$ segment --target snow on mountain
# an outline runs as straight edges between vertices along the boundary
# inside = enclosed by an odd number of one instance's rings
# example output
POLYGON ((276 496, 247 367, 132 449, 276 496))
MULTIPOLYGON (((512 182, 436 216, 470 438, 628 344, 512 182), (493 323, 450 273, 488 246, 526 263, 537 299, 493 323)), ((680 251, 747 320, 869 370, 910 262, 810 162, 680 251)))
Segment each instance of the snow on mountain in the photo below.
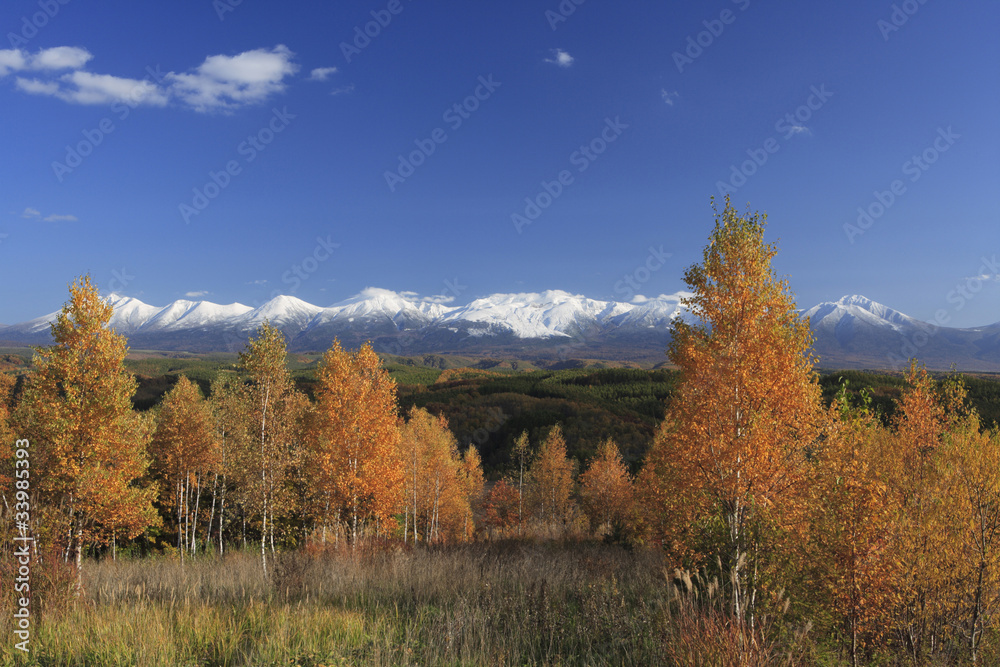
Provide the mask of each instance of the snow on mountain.
POLYGON ((113 308, 113 314, 108 325, 121 334, 128 335, 136 331, 144 324, 155 316, 162 309, 146 304, 135 298, 113 293, 106 298, 108 302, 113 308))
POLYGON ((390 321, 399 329, 429 324, 453 310, 438 301, 417 300, 412 293, 398 293, 388 290, 369 287, 353 297, 342 301, 322 310, 309 324, 310 329, 326 324, 333 323, 346 325, 359 321, 373 320, 390 321))
POLYGON ((282 329, 293 328, 304 329, 323 309, 292 296, 279 295, 257 308, 250 310, 237 320, 241 329, 254 329, 263 324, 265 320, 282 329))
POLYGON ((594 300, 559 290, 550 290, 540 293, 496 294, 472 301, 468 306, 456 308, 443 318, 443 322, 458 322, 463 321, 487 325, 481 330, 471 329, 470 333, 482 335, 491 327, 505 327, 521 338, 548 338, 558 336, 570 336, 577 331, 598 324, 603 324, 630 310, 629 304, 594 300))
POLYGON ((834 302, 823 302, 805 311, 802 316, 809 317, 812 328, 843 328, 848 325, 852 327, 859 323, 883 327, 890 327, 896 331, 903 331, 920 324, 919 321, 888 307, 859 295, 848 295, 834 302))

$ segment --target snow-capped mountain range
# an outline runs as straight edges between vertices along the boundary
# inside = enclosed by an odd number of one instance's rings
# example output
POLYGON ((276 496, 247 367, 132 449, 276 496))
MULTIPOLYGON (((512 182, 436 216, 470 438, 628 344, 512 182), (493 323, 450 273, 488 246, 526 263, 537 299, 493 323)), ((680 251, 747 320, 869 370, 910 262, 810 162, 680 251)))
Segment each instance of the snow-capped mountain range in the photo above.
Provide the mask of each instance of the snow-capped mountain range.
MULTIPOLYGON (((571 358, 596 358, 641 361, 663 361, 672 319, 692 317, 680 304, 685 292, 628 302, 602 301, 557 290, 534 293, 495 294, 460 305, 377 288, 367 288, 358 295, 327 307, 315 306, 293 296, 280 295, 258 306, 179 300, 164 307, 151 306, 131 297, 115 294, 106 297, 114 310, 109 326, 128 337, 133 349, 183 350, 191 352, 240 351, 258 326, 267 320, 285 333, 292 351, 321 351, 327 349, 335 337, 351 348, 371 339, 377 351, 397 354, 454 353, 571 358)), ((954 364, 965 370, 1000 370, 1000 323, 971 330, 939 327, 908 316, 862 296, 856 295, 818 304, 801 312, 809 320, 815 336, 814 348, 823 367, 899 368, 915 356, 934 368, 947 368, 954 364)), ((46 345, 50 340, 50 325, 57 312, 39 318, 0 329, 0 341, 46 345)))

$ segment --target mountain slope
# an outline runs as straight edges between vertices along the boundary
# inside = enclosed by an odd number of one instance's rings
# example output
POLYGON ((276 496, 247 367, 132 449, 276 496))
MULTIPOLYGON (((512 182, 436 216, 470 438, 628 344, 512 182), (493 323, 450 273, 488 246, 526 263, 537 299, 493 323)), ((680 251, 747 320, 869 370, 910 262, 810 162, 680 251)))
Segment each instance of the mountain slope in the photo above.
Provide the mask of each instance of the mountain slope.
MULTIPOLYGON (((460 305, 369 287, 357 295, 324 308, 284 294, 258 306, 179 300, 164 307, 151 306, 133 298, 115 294, 106 297, 115 310, 110 325, 128 337, 133 348, 198 352, 242 350, 249 336, 266 320, 285 332, 292 351, 323 351, 337 338, 349 348, 371 340, 377 351, 405 356, 432 353, 451 353, 559 360, 595 358, 662 363, 674 318, 691 319, 679 302, 690 294, 682 292, 627 303, 597 300, 559 290, 536 293, 494 294, 460 305)), ((972 329, 935 327, 857 294, 802 310, 815 335, 814 350, 824 368, 902 368, 910 357, 917 357, 931 368, 1000 371, 1000 324, 972 329)), ((50 325, 58 313, 0 329, 0 339, 17 343, 48 344, 50 325)))

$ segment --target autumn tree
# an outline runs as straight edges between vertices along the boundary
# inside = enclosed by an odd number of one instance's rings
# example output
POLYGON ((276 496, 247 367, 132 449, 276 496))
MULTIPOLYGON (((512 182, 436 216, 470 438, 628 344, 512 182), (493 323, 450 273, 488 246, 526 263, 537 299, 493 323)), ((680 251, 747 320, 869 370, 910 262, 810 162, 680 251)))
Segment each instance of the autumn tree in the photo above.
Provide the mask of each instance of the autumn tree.
POLYGON ((900 574, 898 545, 895 530, 899 515, 892 501, 892 491, 887 473, 886 460, 889 435, 871 411, 868 402, 857 408, 850 407, 845 384, 830 409, 824 436, 811 455, 811 464, 807 474, 806 519, 807 534, 802 541, 801 560, 819 590, 814 591, 820 604, 848 638, 851 661, 856 666, 863 653, 886 640, 887 622, 895 609, 900 574))
POLYGON ((246 377, 242 398, 245 404, 241 414, 247 420, 246 439, 237 456, 240 464, 253 473, 244 480, 248 511, 259 519, 262 569, 267 573, 266 543, 270 542, 270 548, 273 554, 275 525, 279 517, 293 509, 288 502, 287 484, 289 471, 293 465, 301 444, 301 418, 304 407, 303 398, 295 389, 287 368, 285 337, 279 329, 265 322, 250 340, 245 351, 240 354, 240 366, 246 377))
MULTIPOLYGON (((220 457, 214 417, 209 406, 204 400, 197 385, 183 376, 164 398, 159 411, 156 430, 150 444, 152 468, 161 485, 161 502, 175 510, 178 548, 182 554, 186 550, 196 553, 198 526, 203 488, 214 475, 217 482, 220 457)), ((211 524, 205 533, 210 537, 211 524)))
POLYGON ((649 454, 644 483, 652 485, 643 495, 653 498, 669 497, 676 514, 667 518, 666 523, 697 528, 692 532, 710 533, 717 519, 724 529, 720 553, 732 574, 731 608, 737 619, 753 621, 765 526, 778 520, 797 494, 805 448, 811 444, 816 433, 821 398, 809 350, 812 340, 808 322, 800 319, 786 281, 777 279, 771 266, 776 246, 764 242, 765 216, 758 214, 739 215, 726 199, 724 211, 716 213, 716 221, 701 263, 686 269, 685 280, 693 294, 681 301, 696 322, 675 319, 668 357, 680 369, 680 380, 667 412, 664 429, 649 454))
POLYGON ((961 631, 960 641, 965 644, 972 664, 979 662, 982 639, 991 628, 1000 608, 1000 434, 995 430, 989 433, 983 432, 978 414, 971 410, 966 417, 955 423, 949 431, 944 464, 954 477, 952 497, 956 507, 954 515, 956 547, 959 556, 955 563, 955 594, 950 607, 956 611, 950 623, 961 631))
POLYGON ((953 509, 952 478, 941 464, 950 417, 934 381, 923 368, 912 362, 906 377, 908 385, 897 405, 893 426, 894 435, 889 458, 894 502, 901 515, 896 528, 901 552, 901 603, 897 616, 897 630, 904 645, 914 661, 923 662, 928 654, 945 643, 951 633, 947 620, 949 583, 957 555, 950 547, 953 509))
POLYGON ((405 467, 404 508, 404 542, 411 523, 414 540, 432 541, 463 536, 468 528, 468 520, 471 512, 470 489, 455 437, 448 428, 448 421, 442 416, 435 416, 425 409, 414 406, 409 412, 407 420, 400 430, 402 460, 405 467))
POLYGON ((215 524, 216 506, 218 513, 218 547, 220 555, 224 553, 224 533, 227 521, 227 507, 234 505, 240 509, 241 517, 245 514, 247 499, 245 491, 248 472, 241 462, 240 453, 246 451, 250 442, 248 418, 246 414, 246 406, 243 400, 243 387, 235 373, 221 373, 211 382, 209 404, 216 429, 216 438, 218 445, 218 468, 213 480, 212 507, 209 527, 215 524))
POLYGON ((15 377, 7 373, 0 371, 0 490, 7 508, 10 494, 13 487, 13 458, 16 437, 10 422, 11 417, 10 410, 13 391, 15 383, 15 377))
POLYGON ((630 520, 633 503, 633 490, 631 478, 621 456, 620 450, 613 440, 609 439, 602 443, 586 471, 579 476, 581 504, 595 532, 605 529, 611 530, 614 525, 623 526, 630 520))
POLYGON ((471 443, 462 455, 459 473, 459 481, 466 499, 465 515, 463 519, 463 535, 465 539, 471 539, 475 528, 475 513, 482 500, 485 482, 481 459, 478 449, 471 443))
POLYGON ((483 500, 483 521, 492 533, 497 533, 502 536, 508 534, 515 526, 519 526, 519 518, 518 514, 519 500, 517 488, 504 478, 493 484, 483 500))
POLYGON ((138 384, 123 364, 128 350, 125 338, 106 328, 112 314, 112 307, 102 299, 88 276, 76 280, 69 288, 70 298, 52 325, 53 346, 37 349, 34 360, 36 371, 28 376, 20 406, 22 422, 33 447, 32 486, 39 491, 50 521, 61 526, 68 556, 76 563, 78 592, 82 587, 80 568, 84 548, 91 544, 105 544, 117 537, 133 538, 159 519, 152 505, 155 489, 138 486, 149 466, 146 451, 152 425, 133 411, 131 400, 138 384))
POLYGON ((518 533, 520 534, 523 529, 524 523, 524 489, 526 478, 526 464, 530 463, 530 449, 528 431, 523 431, 515 442, 512 452, 517 468, 518 474, 517 478, 518 510, 518 533))
POLYGON ((537 515, 543 525, 564 524, 569 519, 571 507, 571 496, 573 489, 573 464, 567 457, 565 441, 560 424, 552 428, 540 447, 537 455, 531 465, 530 476, 532 483, 532 496, 537 515))
POLYGON ((331 519, 347 527, 353 545, 367 524, 374 524, 376 529, 386 529, 402 499, 403 470, 399 455, 398 412, 395 383, 384 369, 369 343, 353 354, 346 352, 336 339, 333 345, 324 355, 317 375, 315 428, 310 444, 310 464, 323 507, 318 518, 323 524, 331 519))

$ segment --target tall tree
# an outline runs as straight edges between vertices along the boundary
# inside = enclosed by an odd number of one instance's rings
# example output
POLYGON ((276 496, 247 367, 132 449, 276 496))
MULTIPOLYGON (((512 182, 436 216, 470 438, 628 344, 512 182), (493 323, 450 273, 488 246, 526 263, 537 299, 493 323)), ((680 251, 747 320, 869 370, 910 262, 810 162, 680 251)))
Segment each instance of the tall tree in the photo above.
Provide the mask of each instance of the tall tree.
POLYGON ((384 369, 369 343, 353 354, 346 352, 336 339, 333 345, 324 355, 318 374, 315 431, 310 442, 310 462, 315 473, 318 490, 328 502, 329 511, 319 519, 324 522, 332 518, 345 524, 354 544, 367 523, 374 522, 377 529, 386 529, 402 499, 403 483, 403 467, 400 459, 398 412, 395 383, 384 369))
POLYGON ((821 443, 812 452, 805 517, 809 533, 801 543, 805 548, 801 560, 818 586, 817 599, 849 639, 852 664, 856 666, 864 651, 883 641, 896 603, 900 572, 898 543, 894 533, 900 515, 893 504, 886 463, 889 435, 867 406, 851 408, 844 385, 830 409, 828 424, 821 443))
POLYGON ((248 421, 247 438, 239 457, 241 463, 254 473, 245 480, 248 508, 259 519, 261 542, 261 560, 263 571, 267 573, 266 545, 269 540, 272 554, 274 550, 274 534, 276 517, 291 510, 285 502, 279 506, 278 500, 285 492, 288 472, 294 456, 295 430, 299 425, 299 409, 303 406, 287 369, 285 337, 281 331, 266 321, 250 340, 246 350, 240 356, 240 365, 248 379, 244 387, 245 415, 248 421))
POLYGON ((571 506, 571 496, 573 489, 573 463, 567 458, 566 445, 560 424, 552 428, 540 447, 537 455, 531 466, 530 475, 533 486, 534 505, 542 524, 550 527, 556 524, 565 524, 569 517, 571 506))
POLYGON ((620 450, 613 440, 608 439, 601 444, 589 467, 580 477, 580 494, 584 511, 588 517, 595 532, 605 529, 610 530, 615 524, 624 525, 630 517, 633 504, 633 490, 631 478, 621 456, 620 450))
MULTIPOLYGON (((697 322, 675 319, 668 357, 680 370, 680 382, 667 411, 664 437, 658 438, 646 464, 652 468, 645 481, 674 487, 668 494, 684 499, 674 507, 683 513, 670 519, 683 525, 710 525, 716 517, 726 526, 721 554, 733 574, 731 607, 737 619, 753 621, 763 525, 777 518, 795 498, 806 447, 813 441, 819 424, 820 394, 810 349, 812 340, 808 323, 799 317, 786 281, 777 279, 771 266, 776 247, 763 241, 766 217, 758 213, 739 215, 726 198, 724 210, 718 213, 702 263, 688 268, 684 277, 693 294, 681 301, 697 322)), ((663 492, 645 495, 662 498, 663 492)))
POLYGON ((159 411, 156 430, 150 444, 152 468, 161 485, 160 499, 176 513, 177 544, 181 554, 186 550, 196 552, 199 515, 203 487, 218 470, 220 459, 215 420, 197 385, 183 376, 164 398, 159 411))
POLYGON ((20 407, 34 450, 32 469, 38 469, 38 490, 54 521, 58 516, 65 532, 67 554, 76 563, 78 592, 83 589, 80 569, 83 550, 89 544, 105 544, 115 537, 133 538, 159 520, 151 503, 156 489, 138 486, 149 466, 146 450, 151 425, 133 411, 131 400, 138 384, 123 365, 128 349, 124 337, 106 328, 113 311, 86 275, 69 286, 70 298, 52 325, 53 346, 36 350, 34 363, 37 370, 28 377, 20 407))

